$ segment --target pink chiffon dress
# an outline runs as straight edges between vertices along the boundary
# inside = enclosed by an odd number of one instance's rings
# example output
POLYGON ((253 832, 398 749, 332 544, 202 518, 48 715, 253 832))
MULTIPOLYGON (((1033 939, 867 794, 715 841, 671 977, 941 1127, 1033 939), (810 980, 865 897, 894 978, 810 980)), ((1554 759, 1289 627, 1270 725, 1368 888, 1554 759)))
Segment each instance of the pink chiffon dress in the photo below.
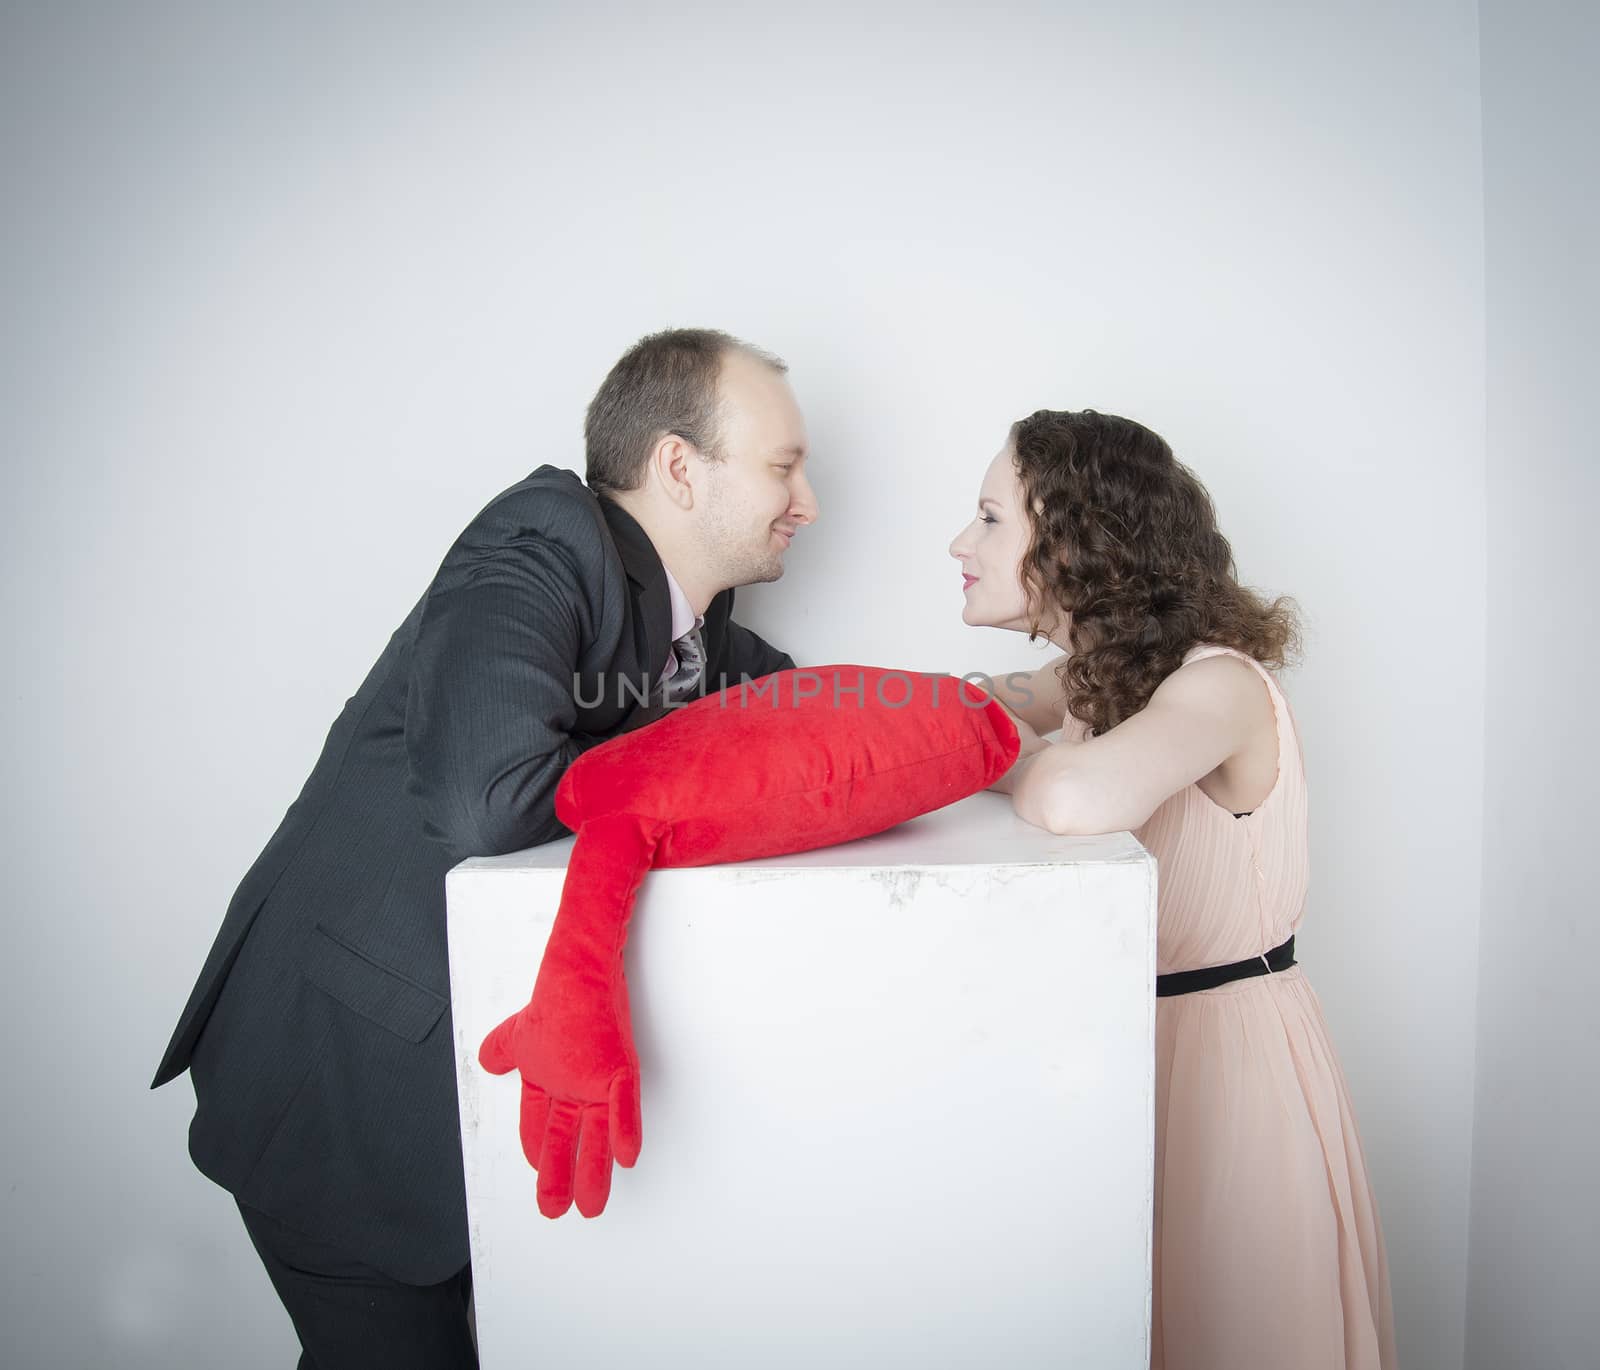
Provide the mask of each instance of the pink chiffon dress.
MULTIPOLYGON (((1152 1370, 1391 1370, 1397 1364, 1384 1242, 1349 1093, 1318 999, 1298 964, 1284 971, 1157 1000, 1152 1370)), ((1272 674, 1247 655, 1222 647, 1193 648, 1184 663, 1226 653, 1247 662, 1264 679, 1276 716, 1279 774, 1265 801, 1239 818, 1192 785, 1168 798, 1135 834, 1158 861, 1158 973, 1189 970, 1253 958, 1285 942, 1303 921, 1308 881, 1307 801, 1302 754, 1289 706, 1272 674)))

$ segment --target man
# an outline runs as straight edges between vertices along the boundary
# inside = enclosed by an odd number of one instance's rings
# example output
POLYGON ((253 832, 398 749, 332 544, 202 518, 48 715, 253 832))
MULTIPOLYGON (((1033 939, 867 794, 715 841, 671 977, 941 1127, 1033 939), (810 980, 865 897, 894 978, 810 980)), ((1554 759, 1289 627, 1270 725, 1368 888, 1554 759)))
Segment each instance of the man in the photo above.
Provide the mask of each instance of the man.
POLYGON ((190 1070, 198 1099, 189 1148, 198 1168, 234 1194, 251 1237, 301 1337, 305 1366, 474 1366, 466 1313, 470 1274, 448 993, 444 874, 463 858, 518 850, 565 835, 552 806, 561 773, 586 748, 714 689, 794 664, 730 617, 734 586, 779 578, 793 533, 818 512, 805 473, 807 436, 781 361, 720 332, 678 329, 644 338, 615 365, 591 403, 585 428, 588 488, 569 472, 544 466, 493 500, 455 541, 430 585, 333 726, 309 780, 235 895, 153 1084, 190 1070))

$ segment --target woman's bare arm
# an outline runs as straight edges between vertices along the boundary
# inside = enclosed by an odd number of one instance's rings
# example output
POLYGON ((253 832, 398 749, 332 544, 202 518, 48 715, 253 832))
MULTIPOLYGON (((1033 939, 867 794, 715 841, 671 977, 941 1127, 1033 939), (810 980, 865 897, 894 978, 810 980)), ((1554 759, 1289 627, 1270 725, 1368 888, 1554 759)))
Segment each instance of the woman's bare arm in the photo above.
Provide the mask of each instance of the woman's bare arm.
POLYGON ((1036 733, 1041 735, 1061 729, 1065 706, 1065 693, 1057 674, 1057 668, 1066 658, 1064 654, 1034 671, 1015 671, 1002 676, 993 676, 993 695, 1036 733))
POLYGON ((1209 657, 1180 668, 1159 686, 1144 709, 1103 735, 1080 741, 1068 737, 1024 757, 1007 773, 1016 812, 1026 820, 1056 833, 1084 835, 1139 828, 1168 796, 1206 776, 1242 750, 1260 728, 1274 726, 1273 704, 1258 674, 1245 663, 1230 657, 1209 657))

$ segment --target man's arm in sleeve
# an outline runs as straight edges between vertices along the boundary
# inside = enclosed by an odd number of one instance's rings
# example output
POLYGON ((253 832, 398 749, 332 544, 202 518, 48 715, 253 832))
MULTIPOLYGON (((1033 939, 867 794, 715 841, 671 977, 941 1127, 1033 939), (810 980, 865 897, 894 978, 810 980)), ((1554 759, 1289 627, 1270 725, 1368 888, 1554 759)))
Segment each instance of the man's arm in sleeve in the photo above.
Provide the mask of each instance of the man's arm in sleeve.
POLYGON ((554 812, 555 788, 566 768, 597 739, 575 734, 574 681, 591 612, 575 554, 559 543, 526 536, 443 570, 426 602, 413 649, 405 721, 409 790, 421 809, 426 835, 462 858, 515 851, 566 835, 554 812))

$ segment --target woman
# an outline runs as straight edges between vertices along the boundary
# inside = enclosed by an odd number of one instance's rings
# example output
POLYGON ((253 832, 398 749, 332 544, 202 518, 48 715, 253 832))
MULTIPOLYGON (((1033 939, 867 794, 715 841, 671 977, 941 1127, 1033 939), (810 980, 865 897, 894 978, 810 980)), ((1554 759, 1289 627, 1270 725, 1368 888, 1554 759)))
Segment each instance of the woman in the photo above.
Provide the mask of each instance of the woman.
POLYGON ((1175 1370, 1292 1370, 1396 1364, 1384 1246, 1347 1089, 1314 992, 1292 955, 1307 888, 1306 799, 1300 748, 1291 712, 1269 668, 1281 666, 1297 641, 1292 603, 1267 603, 1240 585, 1207 492, 1157 435, 1129 420, 1097 413, 1041 411, 1019 422, 984 478, 975 519, 950 546, 965 575, 965 622, 1043 635, 1066 651, 1043 669, 995 687, 1022 722, 1023 755, 1001 783, 1022 818, 1058 833, 1087 834, 1130 829, 1159 862, 1154 1289, 1151 1366, 1175 1370))

